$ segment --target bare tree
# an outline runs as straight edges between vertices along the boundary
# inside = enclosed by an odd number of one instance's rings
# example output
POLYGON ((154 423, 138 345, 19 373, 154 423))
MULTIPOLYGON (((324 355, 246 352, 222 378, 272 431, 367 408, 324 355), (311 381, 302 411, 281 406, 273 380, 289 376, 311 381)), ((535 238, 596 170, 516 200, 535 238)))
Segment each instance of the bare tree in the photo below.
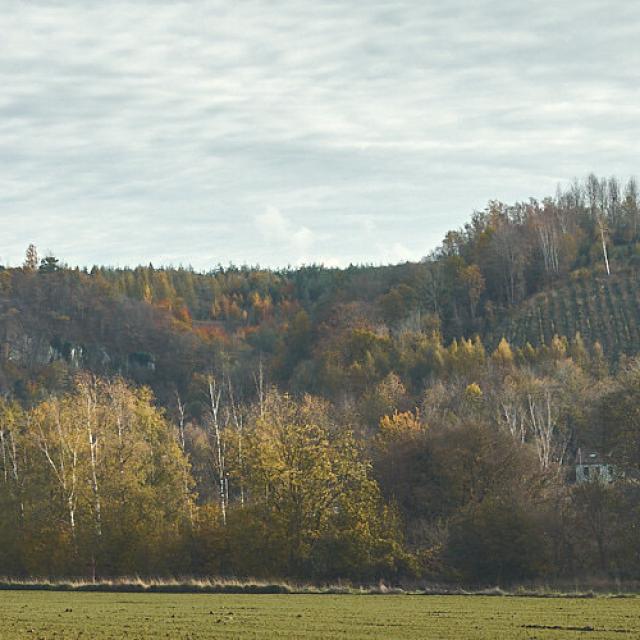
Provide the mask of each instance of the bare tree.
POLYGON ((213 437, 214 461, 214 466, 217 474, 217 478, 219 494, 219 500, 223 524, 226 524, 228 490, 226 472, 225 459, 225 455, 220 418, 220 404, 222 395, 222 391, 213 375, 207 376, 207 386, 210 416, 210 432, 213 437))
POLYGON ((443 270, 441 261, 437 260, 435 256, 431 255, 425 261, 425 273, 423 289, 426 304, 430 307, 432 311, 437 315, 440 311, 440 303, 444 286, 443 270))
POLYGON ((585 189, 589 210, 592 218, 595 219, 597 214, 598 208, 600 189, 600 182, 595 174, 591 173, 587 178, 585 184, 585 189))
POLYGON ((609 206, 608 188, 608 184, 605 179, 599 180, 594 174, 590 174, 587 178, 585 188, 588 200, 590 214, 595 223, 599 233, 601 242, 604 262, 607 275, 610 275, 610 268, 606 243, 606 236, 608 232, 606 217, 609 206))
POLYGON ((533 219, 538 238, 546 272, 551 275, 558 275, 560 265, 559 258, 559 241, 561 232, 558 226, 556 217, 550 206, 546 206, 543 210, 536 208, 533 219))
POLYGON ((505 425, 511 436, 516 440, 522 443, 526 441, 527 431, 526 414, 518 398, 511 394, 505 394, 499 401, 499 423, 505 425))
POLYGON ((179 393, 177 390, 175 391, 177 414, 178 412, 178 432, 179 442, 182 452, 186 454, 185 422, 185 418, 186 412, 185 406, 182 401, 179 393))
POLYGON ((631 234, 631 239, 635 240, 638 236, 638 224, 639 210, 638 203, 639 201, 637 181, 633 178, 630 178, 625 187, 624 197, 624 201, 623 205, 626 213, 628 227, 631 234))
POLYGON ((228 394, 230 410, 236 433, 237 443, 237 458, 240 492, 240 497, 241 507, 244 507, 245 501, 244 472, 244 426, 243 415, 240 407, 236 401, 232 382, 230 376, 227 379, 228 394))
POLYGON ((19 449, 15 433, 15 425, 2 424, 0 427, 0 446, 2 450, 3 480, 4 484, 11 487, 16 500, 18 509, 18 521, 21 527, 24 523, 24 516, 23 481, 19 458, 19 449))
POLYGON ((612 176, 608 181, 607 186, 607 196, 608 206, 607 210, 609 219, 614 228, 618 228, 620 223, 621 205, 622 204, 621 189, 620 183, 616 177, 612 176))
POLYGON ((497 261, 497 267, 503 278, 505 297, 506 301, 512 305, 520 301, 524 295, 524 268, 527 250, 524 237, 516 226, 507 221, 501 223, 494 233, 492 244, 497 261))
MULTIPOLYGON (((185 403, 183 403, 179 393, 176 388, 175 392, 176 402, 176 406, 178 417, 178 443, 184 456, 188 456, 186 448, 185 422, 186 412, 185 403)), ((188 469, 185 466, 184 473, 184 478, 183 482, 184 488, 184 494, 188 507, 189 519, 192 527, 194 523, 193 503, 190 496, 189 475, 188 469)))
MULTIPOLYGON (((98 479, 98 459, 99 431, 97 415, 97 383, 94 377, 86 377, 78 383, 78 389, 82 396, 84 407, 84 423, 89 446, 90 476, 93 504, 94 527, 97 545, 100 549, 102 536, 102 504, 100 486, 98 479)), ((94 583, 96 579, 96 565, 95 548, 92 548, 92 575, 94 583)))
POLYGON ((29 245, 26 251, 25 258, 23 265, 24 269, 32 272, 38 270, 39 258, 38 253, 36 248, 34 244, 29 244, 29 245))
POLYGON ((74 420, 68 420, 68 416, 64 415, 60 399, 54 398, 50 402, 53 425, 48 424, 48 416, 44 416, 44 420, 37 420, 37 443, 53 473, 62 494, 74 547, 76 543, 76 518, 78 494, 78 476, 83 428, 74 420))
POLYGON ((603 257, 607 275, 610 275, 610 266, 608 256, 607 246, 606 241, 606 237, 608 233, 606 222, 603 215, 598 215, 598 226, 600 234, 603 254, 603 257))
POLYGON ((562 464, 568 443, 568 439, 560 432, 558 421, 558 407, 553 398, 552 391, 548 386, 545 385, 535 393, 527 394, 528 415, 530 430, 542 469, 546 470, 550 468, 553 463, 562 464))
POLYGON ((121 480, 120 501, 121 505, 126 504, 127 498, 125 491, 125 482, 124 481, 128 459, 132 455, 132 451, 127 447, 126 438, 128 427, 128 413, 126 405, 126 399, 123 385, 119 379, 107 381, 105 385, 105 390, 108 401, 110 416, 115 421, 116 433, 116 445, 117 471, 121 480))
POLYGON ((6 431, 7 435, 5 437, 5 430, 4 426, 0 426, 0 446, 2 450, 2 459, 3 473, 4 485, 8 484, 9 474, 9 465, 7 447, 7 442, 9 431, 6 431))
POLYGON ((254 380, 256 388, 258 395, 260 415, 262 419, 264 416, 265 392, 265 388, 264 369, 263 364, 262 355, 260 355, 258 367, 258 371, 254 373, 254 380))

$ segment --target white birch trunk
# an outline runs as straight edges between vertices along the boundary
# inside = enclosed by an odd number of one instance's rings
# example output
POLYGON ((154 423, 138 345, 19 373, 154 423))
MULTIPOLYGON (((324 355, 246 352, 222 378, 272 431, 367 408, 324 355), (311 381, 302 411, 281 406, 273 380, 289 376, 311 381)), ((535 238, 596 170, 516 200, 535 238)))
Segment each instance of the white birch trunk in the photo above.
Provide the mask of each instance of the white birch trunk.
POLYGON ((606 243, 605 234, 604 224, 601 218, 599 221, 599 226, 601 238, 602 245, 603 255, 606 271, 608 276, 610 275, 610 268, 606 243))
POLYGON ((219 417, 219 411, 221 396, 221 390, 217 388, 215 379, 211 376, 208 377, 208 388, 212 428, 213 426, 215 466, 218 478, 219 500, 223 524, 226 525, 227 498, 225 464, 221 431, 219 417))
MULTIPOLYGON (((185 457, 187 456, 186 448, 185 421, 186 409, 177 390, 175 391, 178 414, 178 432, 179 444, 182 452, 185 457)), ((184 496, 188 509, 190 523, 193 527, 194 521, 193 504, 190 496, 188 472, 186 468, 184 471, 183 486, 184 496)))

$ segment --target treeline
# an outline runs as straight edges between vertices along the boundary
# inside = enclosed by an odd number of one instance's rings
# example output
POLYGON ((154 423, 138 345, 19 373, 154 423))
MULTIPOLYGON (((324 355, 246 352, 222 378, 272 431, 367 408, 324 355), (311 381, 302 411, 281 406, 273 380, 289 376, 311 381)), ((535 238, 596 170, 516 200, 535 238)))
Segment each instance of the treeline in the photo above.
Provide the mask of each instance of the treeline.
MULTIPOLYGON (((638 195, 634 179, 623 185, 615 178, 599 179, 592 175, 547 199, 509 205, 493 201, 460 230, 448 233, 440 247, 421 262, 385 267, 361 266, 341 270, 312 266, 276 271, 245 267, 218 267, 205 274, 186 268, 138 267, 132 270, 94 267, 90 270, 67 269, 53 255, 39 259, 36 248, 31 246, 22 268, 0 271, 0 327, 7 356, 16 366, 42 364, 49 358, 74 360, 78 366, 107 374, 118 372, 150 385, 164 399, 164 386, 189 385, 190 372, 209 367, 212 359, 229 358, 246 370, 262 359, 274 382, 291 389, 312 383, 314 392, 325 394, 320 371, 328 346, 345 333, 361 327, 394 338, 405 332, 440 333, 445 341, 478 335, 491 350, 504 335, 516 347, 548 343, 555 334, 571 337, 579 332, 589 343, 600 342, 611 360, 638 350, 638 307, 635 294, 639 258, 638 195), (530 304, 538 293, 544 305, 530 304), (549 295, 559 289, 562 296, 549 295)), ((15 371, 4 384, 10 386, 25 375, 15 371)))
POLYGON ((441 349, 442 374, 425 388, 417 407, 395 373, 387 375, 363 402, 349 406, 306 394, 294 397, 262 385, 260 370, 256 371, 256 401, 241 403, 230 377, 199 376, 185 397, 177 393, 170 411, 157 409, 147 388, 135 389, 120 378, 108 380, 79 373, 66 393, 43 400, 28 409, 6 399, 0 407, 0 573, 17 576, 207 575, 401 581, 423 579, 470 584, 507 583, 538 578, 599 576, 639 578, 640 473, 640 362, 630 361, 613 377, 601 353, 557 337, 549 347, 518 352, 503 341, 491 355, 469 342, 441 349), (575 484, 576 448, 606 452, 608 464, 615 467, 616 482, 575 484))
POLYGON ((433 305, 454 335, 487 330, 501 312, 512 309, 528 297, 544 288, 566 280, 583 278, 595 271, 606 275, 638 265, 640 254, 638 245, 640 213, 637 182, 632 178, 624 186, 615 177, 604 179, 591 174, 582 182, 576 181, 567 189, 559 188, 555 197, 508 205, 495 201, 490 203, 484 211, 475 213, 462 230, 448 232, 440 249, 430 257, 433 305))
POLYGON ((0 404, 0 510, 0 573, 15 576, 69 576, 106 577, 128 575, 227 575, 371 578, 378 575, 397 575, 411 560, 402 547, 400 529, 392 509, 384 504, 361 445, 349 431, 333 421, 326 402, 308 396, 297 402, 274 391, 267 392, 259 406, 241 407, 231 403, 230 389, 222 389, 212 377, 202 381, 209 409, 203 423, 184 422, 184 412, 173 425, 152 404, 148 390, 131 388, 120 379, 100 380, 82 374, 67 394, 41 402, 27 412, 14 402, 0 404))
POLYGON ((640 265, 640 205, 637 182, 632 177, 624 185, 616 178, 599 178, 592 174, 583 181, 575 181, 566 189, 559 188, 555 196, 511 205, 492 200, 483 211, 476 211, 462 229, 447 233, 442 245, 420 263, 385 267, 358 266, 342 270, 313 266, 275 271, 256 268, 218 267, 206 274, 198 274, 189 269, 155 269, 152 265, 130 269, 93 268, 91 274, 107 281, 115 293, 170 309, 179 319, 213 324, 220 332, 280 323, 302 308, 313 317, 319 309, 348 301, 366 305, 368 315, 393 327, 412 319, 418 313, 436 315, 447 339, 490 332, 499 315, 545 287, 570 277, 581 278, 593 271, 607 274, 640 265))

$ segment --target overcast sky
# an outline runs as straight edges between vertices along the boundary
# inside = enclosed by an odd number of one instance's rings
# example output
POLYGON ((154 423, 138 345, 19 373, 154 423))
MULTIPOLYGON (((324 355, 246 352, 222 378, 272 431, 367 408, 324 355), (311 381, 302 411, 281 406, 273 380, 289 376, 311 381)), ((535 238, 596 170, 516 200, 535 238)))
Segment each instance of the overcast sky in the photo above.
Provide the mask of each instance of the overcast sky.
POLYGON ((557 185, 593 172, 625 178, 638 172, 640 129, 640 3, 629 0, 577 1, 451 0, 215 0, 184 2, 70 0, 66 1, 2 0, 0 27, 0 261, 19 264, 29 242, 76 265, 190 264, 199 269, 232 262, 276 266, 315 262, 328 264, 385 263, 420 258, 436 246, 448 229, 459 226, 492 198, 511 201, 553 194, 557 185))

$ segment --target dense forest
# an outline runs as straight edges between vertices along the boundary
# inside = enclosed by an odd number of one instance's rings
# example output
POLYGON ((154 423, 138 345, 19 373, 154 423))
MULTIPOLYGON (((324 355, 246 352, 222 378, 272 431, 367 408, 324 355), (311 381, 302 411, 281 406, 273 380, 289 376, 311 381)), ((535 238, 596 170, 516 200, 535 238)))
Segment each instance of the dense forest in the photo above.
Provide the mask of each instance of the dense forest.
POLYGON ((188 268, 71 268, 30 246, 21 267, 0 267, 0 575, 37 576, 208 575, 367 582, 424 580, 465 584, 502 584, 539 579, 640 579, 640 295, 636 286, 640 264, 640 198, 635 180, 600 179, 592 175, 547 199, 509 205, 493 201, 419 263, 334 269, 315 265, 281 270, 228 266, 200 274, 188 268), (589 458, 600 462, 588 480, 575 471, 589 458))

